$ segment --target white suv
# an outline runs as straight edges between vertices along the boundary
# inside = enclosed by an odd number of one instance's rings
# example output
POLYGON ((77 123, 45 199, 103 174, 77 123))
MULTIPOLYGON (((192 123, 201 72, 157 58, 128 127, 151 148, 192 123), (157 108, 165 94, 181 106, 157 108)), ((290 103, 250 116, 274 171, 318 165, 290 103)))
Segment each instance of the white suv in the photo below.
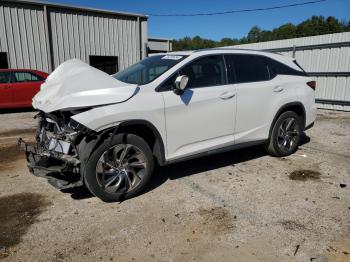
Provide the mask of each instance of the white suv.
POLYGON ((151 178, 155 163, 162 165, 223 151, 259 144, 265 145, 268 153, 275 156, 286 156, 296 152, 302 131, 312 126, 315 119, 315 82, 311 80, 294 59, 277 54, 250 50, 228 49, 209 49, 196 51, 167 53, 149 57, 115 75, 110 76, 76 59, 65 62, 50 75, 33 100, 33 106, 39 110, 35 147, 30 146, 20 139, 19 143, 26 153, 30 169, 34 174, 48 178, 50 183, 59 188, 65 188, 84 185, 95 195, 105 201, 113 201, 134 196, 142 190, 151 178))

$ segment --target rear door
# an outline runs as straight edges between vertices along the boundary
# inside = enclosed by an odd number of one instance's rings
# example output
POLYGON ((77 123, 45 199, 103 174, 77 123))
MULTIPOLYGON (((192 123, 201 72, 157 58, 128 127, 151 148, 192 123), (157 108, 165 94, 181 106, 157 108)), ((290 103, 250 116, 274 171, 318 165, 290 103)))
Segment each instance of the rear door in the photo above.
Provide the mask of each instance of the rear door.
POLYGON ((28 71, 13 71, 12 76, 11 87, 13 91, 13 99, 15 104, 19 106, 26 106, 30 107, 32 103, 32 99, 36 93, 40 90, 40 86, 43 82, 44 79, 40 76, 28 71))
POLYGON ((267 139, 270 126, 271 117, 275 108, 275 103, 281 95, 283 90, 279 85, 279 82, 277 78, 271 79, 266 59, 265 56, 245 54, 233 54, 226 56, 226 61, 230 66, 229 70, 234 76, 234 80, 237 94, 237 113, 235 131, 235 139, 236 143, 240 143, 256 141, 267 139))
POLYGON ((13 102, 13 95, 12 91, 10 87, 10 72, 0 72, 0 108, 4 108, 11 107, 13 102))

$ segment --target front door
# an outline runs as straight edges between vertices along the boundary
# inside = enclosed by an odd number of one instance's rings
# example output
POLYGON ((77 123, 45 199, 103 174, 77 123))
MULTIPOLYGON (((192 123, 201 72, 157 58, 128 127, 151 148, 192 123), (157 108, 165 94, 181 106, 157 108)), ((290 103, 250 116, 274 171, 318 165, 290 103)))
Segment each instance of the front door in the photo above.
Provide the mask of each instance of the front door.
POLYGON ((177 75, 186 75, 190 78, 185 91, 180 97, 170 90, 162 92, 165 105, 165 111, 167 135, 167 160, 170 160, 214 149, 234 143, 234 130, 236 99, 234 85, 227 84, 227 79, 225 65, 222 55, 215 55, 200 58, 186 66, 168 80, 170 84, 173 83, 177 75))

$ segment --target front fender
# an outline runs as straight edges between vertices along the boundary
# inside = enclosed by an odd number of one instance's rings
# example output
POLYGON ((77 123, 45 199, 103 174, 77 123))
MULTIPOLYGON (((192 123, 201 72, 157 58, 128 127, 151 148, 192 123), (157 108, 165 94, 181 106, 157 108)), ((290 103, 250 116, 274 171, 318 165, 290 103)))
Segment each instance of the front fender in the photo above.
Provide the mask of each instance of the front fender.
POLYGON ((166 131, 164 111, 164 104, 162 95, 159 93, 149 92, 139 93, 131 99, 122 103, 103 106, 96 107, 92 109, 73 116, 71 118, 88 128, 98 133, 108 129, 116 127, 122 124, 128 123, 135 120, 150 123, 159 134, 159 136, 164 143, 164 148, 167 149, 166 140, 166 131))

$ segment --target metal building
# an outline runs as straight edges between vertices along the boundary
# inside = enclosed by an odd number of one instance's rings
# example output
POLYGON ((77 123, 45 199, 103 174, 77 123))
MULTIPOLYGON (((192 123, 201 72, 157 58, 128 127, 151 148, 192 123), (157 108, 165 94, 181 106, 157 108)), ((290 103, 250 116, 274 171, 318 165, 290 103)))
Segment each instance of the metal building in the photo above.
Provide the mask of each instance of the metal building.
POLYGON ((146 56, 147 32, 147 15, 137 14, 79 7, 34 0, 0 0, 0 68, 27 68, 50 72, 61 63, 72 58, 77 58, 109 73, 113 73, 131 65, 146 56))
POLYGON ((161 38, 151 37, 153 38, 148 38, 148 52, 149 54, 158 53, 171 52, 172 50, 172 45, 173 39, 161 38))
POLYGON ((350 111, 350 32, 339 33, 282 40, 256 43, 232 46, 234 48, 240 48, 259 49, 274 52, 278 52, 284 55, 295 57, 300 65, 317 81, 316 96, 316 101, 319 108, 342 110, 350 111))

